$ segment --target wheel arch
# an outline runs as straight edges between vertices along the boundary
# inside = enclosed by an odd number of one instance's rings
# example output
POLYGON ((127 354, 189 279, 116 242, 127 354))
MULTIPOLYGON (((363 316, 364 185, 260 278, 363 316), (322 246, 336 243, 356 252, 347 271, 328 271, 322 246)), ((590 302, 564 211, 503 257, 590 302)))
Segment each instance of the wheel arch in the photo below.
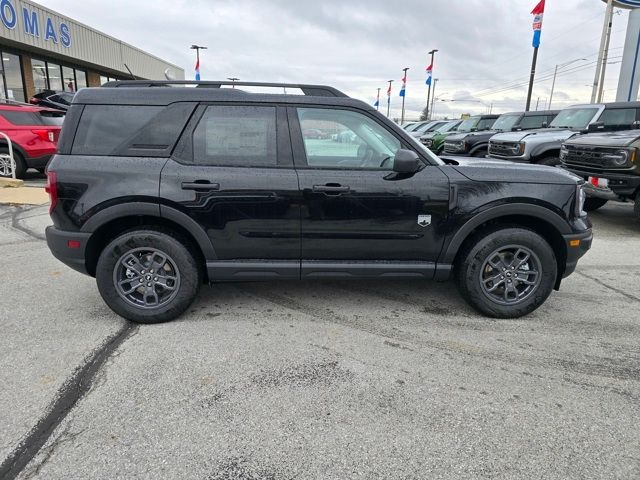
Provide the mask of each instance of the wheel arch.
POLYGON ((572 233, 568 225, 560 216, 546 208, 535 205, 518 204, 514 205, 506 205, 492 208, 473 217, 460 228, 449 243, 439 262, 456 266, 459 260, 459 255, 469 241, 473 241, 475 235, 485 229, 497 226, 512 227, 523 227, 531 229, 542 236, 554 250, 558 267, 558 275, 556 281, 556 289, 558 287, 566 266, 567 256, 567 249, 563 235, 572 233))
POLYGON ((486 142, 481 142, 475 145, 470 149, 469 154, 472 155, 480 150, 487 150, 488 153, 488 141, 486 142))
POLYGON ((191 243, 204 269, 206 261, 216 260, 217 256, 207 235, 197 223, 185 214, 169 207, 162 207, 162 216, 158 204, 130 204, 126 205, 119 205, 106 209, 93 217, 85 225, 82 230, 91 233, 85 251, 86 270, 90 275, 95 276, 97 261, 104 247, 114 238, 125 231, 144 226, 153 226, 174 231, 191 243))

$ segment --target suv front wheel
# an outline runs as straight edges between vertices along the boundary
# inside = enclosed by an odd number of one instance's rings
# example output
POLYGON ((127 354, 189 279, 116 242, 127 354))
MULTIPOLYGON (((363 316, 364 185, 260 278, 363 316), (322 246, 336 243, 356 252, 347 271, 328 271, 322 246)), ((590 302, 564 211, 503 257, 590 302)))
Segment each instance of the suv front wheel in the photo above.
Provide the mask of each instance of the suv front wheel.
POLYGON ((530 230, 516 227, 496 229, 479 233, 466 247, 461 253, 456 269, 456 278, 460 292, 468 303, 482 313, 495 318, 516 318, 529 314, 540 306, 550 294, 555 283, 557 272, 557 265, 553 250, 544 238, 530 230))
POLYGON ((202 277, 197 262, 187 248, 185 241, 172 232, 143 229, 124 233, 108 244, 102 252, 98 260, 96 272, 97 285, 103 299, 114 312, 131 321, 142 323, 158 323, 173 320, 184 312, 194 300, 200 287, 202 277))

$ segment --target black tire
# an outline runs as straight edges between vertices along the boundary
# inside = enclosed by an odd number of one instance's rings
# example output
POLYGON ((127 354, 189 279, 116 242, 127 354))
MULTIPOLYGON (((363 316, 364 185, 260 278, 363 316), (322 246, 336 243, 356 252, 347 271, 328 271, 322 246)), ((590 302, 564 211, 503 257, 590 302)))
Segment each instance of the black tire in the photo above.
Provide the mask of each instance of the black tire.
MULTIPOLYGON (((516 318, 529 314, 539 307, 548 297, 553 289, 557 274, 557 265, 554 251, 544 238, 529 229, 517 227, 503 227, 478 233, 466 243, 459 255, 455 266, 456 280, 461 295, 474 308, 485 315, 496 318, 516 318), (487 293, 482 286, 481 276, 489 275, 485 279, 496 274, 501 275, 500 269, 495 270, 486 263, 495 257, 494 253, 501 249, 516 249, 521 247, 533 254, 521 270, 538 271, 539 278, 531 274, 521 275, 519 280, 515 279, 520 268, 509 275, 513 282, 509 281, 509 287, 517 292, 519 288, 523 288, 523 297, 508 304, 499 303, 493 296, 497 296, 508 289, 498 287, 495 293, 487 293), (537 283, 526 293, 528 285, 518 284, 524 280, 537 283)), ((506 287, 506 280, 497 279, 497 283, 501 283, 506 287)), ((489 283, 488 287, 494 286, 489 283)))
MULTIPOLYGON (((27 168, 26 164, 21 154, 14 148, 13 152, 15 163, 15 174, 17 179, 23 179, 25 175, 27 168)), ((8 147, 0 147, 0 154, 8 154, 9 152, 8 147)), ((9 178, 12 176, 10 175, 4 175, 0 172, 0 177, 9 178)))
POLYGON ((636 217, 636 219, 640 220, 640 194, 639 192, 636 196, 634 204, 634 213, 636 217))
POLYGON ((551 156, 543 158, 537 162, 540 165, 552 166, 553 167, 558 166, 562 163, 561 162, 560 158, 557 156, 551 156))
POLYGON ((584 212, 589 212, 594 211, 600 208, 606 204, 609 200, 593 197, 586 197, 583 208, 584 212))
MULTIPOLYGON (((117 314, 131 321, 148 324, 170 321, 181 315, 194 300, 202 282, 202 270, 187 247, 188 243, 174 232, 148 227, 143 227, 138 230, 126 232, 115 239, 104 248, 98 260, 96 272, 96 280, 100 294, 109 307, 117 314), (124 296, 123 290, 116 286, 117 278, 125 278, 120 276, 127 253, 139 258, 137 263, 131 260, 136 266, 126 267, 126 278, 131 273, 137 281, 143 278, 143 284, 128 296, 124 296), (166 256, 167 262, 161 270, 166 277, 161 276, 160 281, 164 281, 168 288, 154 282, 158 277, 153 277, 154 270, 140 270, 144 274, 140 275, 138 269, 153 267, 148 256, 144 253, 152 250, 166 256), (143 305, 151 295, 155 292, 158 306, 143 305), (160 295, 165 296, 166 303, 160 303, 160 295), (148 289, 144 286, 147 279, 151 282, 148 289), (140 304, 134 304, 131 298, 139 300, 140 304), (168 278, 174 278, 173 285, 169 284, 168 278)), ((125 284, 127 289, 132 286, 135 281, 125 284)))

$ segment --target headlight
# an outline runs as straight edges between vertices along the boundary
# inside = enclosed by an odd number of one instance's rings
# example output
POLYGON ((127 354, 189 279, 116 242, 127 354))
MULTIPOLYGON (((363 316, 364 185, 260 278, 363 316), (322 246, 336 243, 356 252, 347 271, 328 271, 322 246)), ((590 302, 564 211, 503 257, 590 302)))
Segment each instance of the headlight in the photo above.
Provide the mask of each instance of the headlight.
POLYGON ((604 154, 602 157, 603 160, 608 161, 609 164, 613 166, 620 167, 625 166, 629 164, 629 160, 635 161, 635 149, 630 150, 617 150, 612 153, 604 154))
POLYGON ((522 155, 524 152, 525 144, 522 142, 520 142, 512 147, 512 151, 514 155, 522 155))
POLYGON ((584 190, 584 184, 578 184, 576 190, 575 209, 574 213, 576 217, 580 217, 585 215, 585 212, 583 212, 584 203, 586 199, 586 194, 584 190))
POLYGON ((563 145, 562 144, 560 151, 560 159, 565 159, 568 154, 568 149, 563 145))
POLYGON ((421 141, 425 146, 430 147, 432 146, 433 142, 433 140, 431 139, 421 139, 421 141))

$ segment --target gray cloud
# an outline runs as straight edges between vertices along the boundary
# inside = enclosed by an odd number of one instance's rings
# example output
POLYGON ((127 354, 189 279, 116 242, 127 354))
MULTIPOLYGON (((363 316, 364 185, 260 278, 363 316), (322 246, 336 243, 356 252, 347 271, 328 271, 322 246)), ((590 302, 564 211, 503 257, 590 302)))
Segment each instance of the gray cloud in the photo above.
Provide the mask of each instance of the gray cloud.
MULTIPOLYGON (((460 100, 455 102, 437 102, 436 114, 453 116, 485 110, 492 101, 495 113, 523 109, 531 57, 531 11, 537 0, 451 0, 444 2, 417 0, 390 2, 386 0, 265 0, 172 0, 111 1, 87 0, 72 3, 64 0, 39 0, 42 4, 184 67, 189 79, 193 74, 193 52, 187 48, 193 43, 209 46, 202 58, 203 78, 216 79, 237 76, 244 80, 305 82, 331 84, 364 101, 373 102, 377 87, 382 88, 382 104, 386 109, 386 80, 395 79, 392 101, 393 115, 399 115, 400 100, 398 93, 402 67, 410 67, 407 100, 408 117, 416 117, 426 102, 425 69, 428 50, 438 47, 434 76, 439 79, 436 94, 439 99, 460 100), (497 91, 503 86, 516 86, 510 90, 497 91)), ((541 104, 549 97, 553 68, 557 64, 584 57, 587 61, 575 63, 559 75, 554 96, 554 108, 587 101, 591 92, 586 84, 592 83, 605 5, 594 0, 547 1, 539 61, 539 76, 534 91, 534 104, 539 96, 541 104)), ((621 56, 627 13, 615 16, 611 49, 612 62, 621 56)), ((609 65, 605 98, 614 98, 619 64, 609 65)))

